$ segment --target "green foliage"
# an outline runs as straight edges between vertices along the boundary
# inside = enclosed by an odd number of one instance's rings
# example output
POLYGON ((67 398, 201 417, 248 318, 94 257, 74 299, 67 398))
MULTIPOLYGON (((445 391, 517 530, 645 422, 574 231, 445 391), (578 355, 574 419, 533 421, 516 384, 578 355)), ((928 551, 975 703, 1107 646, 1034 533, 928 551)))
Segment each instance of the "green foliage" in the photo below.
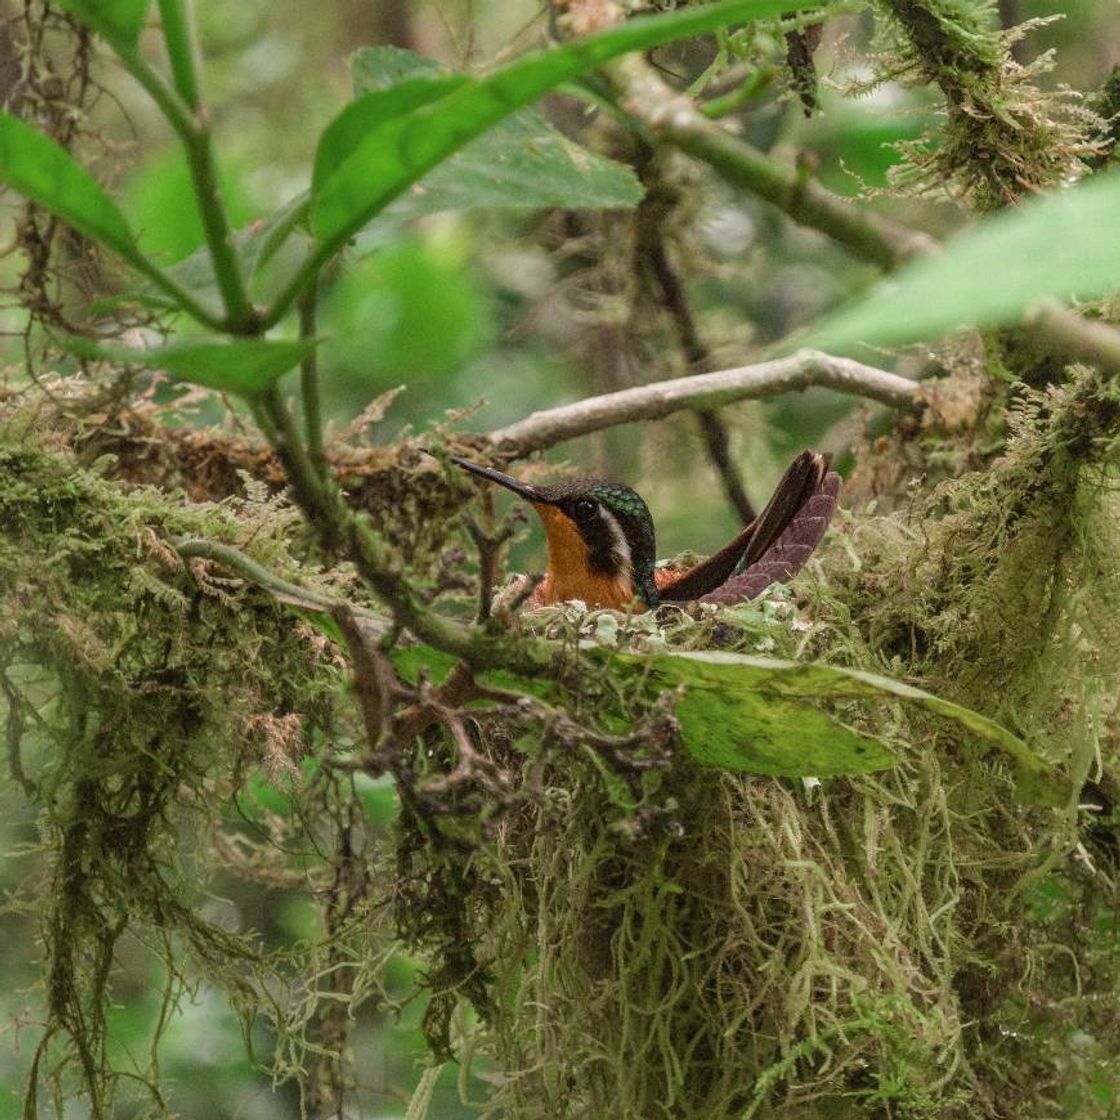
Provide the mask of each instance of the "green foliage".
MULTIPOLYGON (((532 209, 561 206, 569 209, 631 207, 642 198, 642 188, 631 170, 575 143, 553 128, 539 111, 525 108, 497 124, 439 165, 383 215, 382 222, 406 221, 426 213, 477 207, 532 209)), ((384 46, 361 48, 351 59, 356 96, 386 90, 417 77, 445 76, 448 71, 433 60, 396 48, 384 46)), ((342 151, 360 140, 362 129, 356 128, 356 136, 340 134, 332 148, 342 151)))
POLYGON ((701 34, 739 20, 761 19, 781 14, 782 4, 773 0, 722 0, 722 2, 648 19, 636 19, 590 37, 543 53, 521 58, 481 79, 452 73, 438 78, 416 77, 392 87, 367 93, 342 112, 324 131, 316 156, 312 190, 312 225, 325 259, 401 193, 477 136, 550 90, 624 53, 649 48, 690 35, 701 34))
POLYGON ((102 35, 117 49, 135 49, 146 20, 151 0, 57 0, 57 7, 79 18, 93 30, 102 35))
MULTIPOLYGON (((946 1120, 992 1105, 1022 1117, 1111 1108, 1115 1094, 1116 918, 1103 889, 1115 867, 1112 813, 1086 827, 1080 797, 1090 776, 1117 788, 1106 740, 1120 646, 1112 455, 1120 419, 1117 391, 1084 374, 1045 396, 1022 395, 999 461, 977 431, 960 438, 975 472, 911 500, 922 524, 864 514, 841 525, 833 551, 796 597, 693 617, 549 609, 458 627, 476 600, 448 527, 464 498, 406 442, 370 449, 339 440, 330 451, 347 498, 331 490, 319 420, 315 338, 336 329, 376 352, 351 373, 416 383, 427 393, 499 332, 455 258, 416 238, 323 273, 353 233, 445 207, 625 206, 637 198, 631 177, 554 133, 526 106, 542 92, 619 54, 739 20, 786 15, 789 0, 698 5, 508 64, 483 77, 437 72, 419 57, 379 48, 356 59, 359 98, 323 135, 311 194, 231 239, 205 113, 195 114, 196 74, 182 3, 161 3, 165 47, 185 109, 135 50, 145 5, 65 3, 107 37, 183 139, 207 248, 165 275, 143 254, 114 204, 62 149, 0 120, 3 175, 27 196, 149 275, 163 308, 186 309, 223 335, 151 351, 86 346, 88 355, 147 366, 252 398, 278 445, 151 424, 151 413, 58 381, 24 400, 5 398, 0 460, 0 677, 12 776, 40 817, 42 885, 26 895, 46 952, 44 1030, 34 1041, 29 1117, 42 1080, 61 1098, 83 1086, 94 1118, 132 1107, 121 1069, 145 1052, 151 1064, 128 1075, 152 1113, 170 1113, 156 1055, 168 1022, 202 976, 223 990, 242 1020, 268 1023, 260 1057, 277 1079, 298 1079, 306 1115, 342 1114, 347 1053, 367 1053, 350 1032, 403 1007, 409 1042, 458 1061, 463 1086, 481 1052, 496 1063, 484 1107, 519 1119, 857 1115, 946 1120), (476 672, 460 705, 458 655, 400 638, 433 621, 506 653, 504 669, 476 672), (153 949, 164 993, 124 1006, 118 968, 133 935, 153 949), (213 919, 214 895, 248 888, 281 898, 233 923, 213 919), (302 359, 306 448, 274 385, 302 359), (205 502, 102 479, 104 469, 133 484, 157 463, 205 502), (244 565, 185 548, 184 535, 253 549, 244 565), (263 338, 299 300, 301 342, 263 338), (279 484, 276 450, 306 519, 265 490, 279 484), (341 697, 342 676, 354 668, 364 727, 341 697), (221 316, 189 302, 193 292, 221 298, 221 316), (397 613, 391 624, 368 604, 371 590, 397 613), (316 588, 276 588, 275 569, 316 588), (218 856, 234 885, 205 878, 218 856), (328 330, 314 320, 321 285, 328 330)), ((826 342, 905 341, 974 323, 1008 322, 1041 295, 1097 295, 1116 282, 1115 184, 1106 179, 988 225, 824 327, 826 342)), ((1062 178, 1077 164, 1076 142, 1011 64, 982 2, 882 0, 911 45, 894 57, 895 75, 940 85, 949 121, 934 151, 909 150, 919 170, 985 209, 1062 178)), ((624 311, 595 325, 636 335, 644 313, 630 269, 633 227, 587 221, 570 236, 571 285, 624 311)), ((693 192, 685 179, 657 181, 645 204, 667 210, 662 271, 692 253, 693 192)), ((918 414, 906 418, 910 457, 883 466, 892 483, 951 455, 918 414)), ((231 1022, 187 1015, 179 1028, 232 1035, 231 1022)), ((440 1067, 423 1075, 409 1115, 427 1110, 440 1067)), ((772 243, 761 247, 760 299, 771 295, 772 243)), ((475 543, 505 539, 485 508, 475 543)), ((162 1074, 199 1081, 189 1059, 162 1074)), ((680 503, 703 509, 692 476, 680 503)), ((695 336, 686 301, 674 325, 695 336)), ((874 168, 865 138, 846 137, 874 168)), ((684 339, 685 362, 706 346, 684 339)))
POLYGON ((1015 322, 1037 301, 1047 298, 1097 298, 1120 285, 1120 225, 1114 219, 1120 207, 1120 175, 1104 175, 989 219, 950 242, 942 253, 914 262, 834 314, 810 333, 809 343, 826 348, 847 349, 857 344, 894 345, 934 338, 963 328, 1015 322))
POLYGON ((94 178, 61 146, 15 117, 0 112, 0 181, 20 192, 30 201, 57 215, 81 234, 100 242, 133 264, 142 259, 132 232, 116 205, 94 178))
POLYGON ((74 338, 69 344, 73 351, 88 358, 113 362, 122 366, 140 366, 155 371, 165 371, 175 376, 201 385, 251 398, 259 396, 315 348, 315 342, 304 340, 271 341, 267 340, 187 341, 147 350, 137 351, 118 346, 105 346, 74 338))

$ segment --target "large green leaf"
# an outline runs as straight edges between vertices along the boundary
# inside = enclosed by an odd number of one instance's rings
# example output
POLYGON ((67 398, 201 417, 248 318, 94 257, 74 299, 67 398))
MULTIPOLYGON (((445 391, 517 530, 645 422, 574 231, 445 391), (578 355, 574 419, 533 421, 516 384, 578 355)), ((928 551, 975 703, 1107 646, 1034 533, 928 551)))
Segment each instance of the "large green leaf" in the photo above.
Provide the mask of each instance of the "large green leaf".
POLYGON ((82 356, 167 372, 178 378, 210 388, 252 398, 267 390, 278 378, 302 360, 315 344, 300 340, 187 341, 149 350, 137 350, 119 346, 103 346, 81 339, 70 339, 68 347, 82 356))
POLYGON ((811 703, 777 695, 766 687, 785 664, 750 658, 746 664, 737 655, 681 653, 648 657, 621 655, 621 661, 646 674, 650 686, 659 692, 684 687, 676 708, 686 752, 699 764, 733 771, 791 777, 851 775, 889 768, 899 760, 897 755, 887 744, 849 729, 811 703))
MULTIPOLYGON (((499 123, 433 170, 408 192, 398 197, 382 215, 378 224, 403 222, 423 214, 476 207, 535 209, 562 205, 569 208, 614 208, 634 206, 642 197, 642 187, 630 169, 590 151, 559 133, 536 109, 522 109, 499 123)), ((362 49, 353 55, 352 66, 357 96, 383 90, 418 76, 438 76, 447 72, 437 61, 389 45, 362 49)))
POLYGON ((146 19, 150 0, 52 0, 54 6, 79 18, 96 32, 101 33, 114 47, 135 48, 146 19))
POLYGON ((788 0, 725 0, 664 15, 632 20, 597 35, 549 51, 520 58, 480 80, 456 74, 434 77, 416 77, 385 90, 370 92, 350 105, 324 132, 317 153, 313 181, 312 224, 324 255, 338 248, 364 224, 413 183, 486 130, 551 89, 623 53, 722 28, 731 23, 778 16, 789 9, 788 0))
POLYGON ((12 187, 30 201, 56 215, 80 233, 111 248, 134 264, 139 255, 134 237, 119 209, 97 181, 66 151, 52 140, 13 116, 0 112, 0 181, 12 187))
POLYGON ((947 244, 941 253, 910 264, 840 310, 799 343, 835 350, 858 344, 896 345, 939 337, 957 329, 1016 322, 1033 303, 1046 298, 1094 299, 1120 286, 1120 172, 1112 172, 990 218, 947 244))
MULTIPOLYGON (((686 686, 686 694, 677 712, 685 726, 686 711, 693 730, 685 738, 701 745, 714 736, 714 744, 702 748, 714 764, 758 772, 797 775, 858 772, 882 767, 869 764, 885 756, 841 742, 835 749, 826 737, 813 749, 813 759, 797 754, 798 721, 809 728, 812 715, 822 715, 807 702, 829 699, 900 699, 955 721, 967 731, 1005 751, 1013 764, 1021 793, 1033 800, 1049 802, 1062 796, 1061 784, 1052 768, 1009 730, 979 713, 909 685, 876 674, 819 663, 808 664, 716 651, 699 651, 644 658, 623 656, 625 660, 644 666, 660 687, 686 686), (773 723, 781 737, 775 740, 763 712, 776 704, 773 723), (743 765, 732 767, 729 760, 737 753, 743 765), (759 717, 757 746, 753 738, 756 713, 759 717), (814 758, 822 758, 826 769, 815 768, 814 758), (762 765, 788 767, 784 769, 759 769, 762 765)), ((707 762, 690 743, 689 752, 700 761, 707 762)), ((815 739, 820 733, 816 728, 807 734, 815 739)))

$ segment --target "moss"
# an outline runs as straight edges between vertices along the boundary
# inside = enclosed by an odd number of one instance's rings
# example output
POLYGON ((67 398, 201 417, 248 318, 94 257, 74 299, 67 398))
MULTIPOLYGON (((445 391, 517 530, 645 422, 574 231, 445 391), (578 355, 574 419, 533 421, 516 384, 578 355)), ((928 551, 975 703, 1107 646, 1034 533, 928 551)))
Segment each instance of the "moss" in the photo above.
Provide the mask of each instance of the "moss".
POLYGON ((1006 33, 993 26, 994 5, 983 0, 880 0, 880 7, 888 16, 896 37, 881 59, 880 78, 936 85, 945 97, 944 122, 934 133, 918 142, 899 145, 906 161, 894 179, 905 190, 952 191, 977 210, 988 211, 1016 203, 1044 187, 1058 185, 1084 170, 1096 150, 1094 139, 1100 129, 1100 119, 1065 92, 1046 92, 1033 83, 1051 63, 1046 55, 1028 67, 1020 66, 1011 56, 1010 47, 1031 25, 1006 33))
MULTIPOLYGON (((172 974, 165 995, 168 1007, 202 975, 225 987, 240 1015, 254 1015, 262 997, 252 978, 266 974, 269 965, 254 936, 233 934, 199 915, 200 887, 192 868, 206 860, 208 837, 228 798, 263 759, 255 722, 261 714, 300 713, 299 751, 332 723, 339 680, 320 643, 268 598, 239 594, 186 570, 163 540, 189 531, 237 541, 245 531, 228 508, 194 507, 149 489, 122 489, 29 442, 13 443, 10 423, 0 433, 0 592, 6 605, 0 627, 0 673, 8 714, 9 762, 41 815, 40 833, 49 864, 38 909, 45 960, 47 1023, 35 1058, 29 1099, 33 1110, 40 1071, 58 1094, 80 1085, 93 1116, 109 1116, 119 1080, 108 1062, 106 1018, 116 946, 124 934, 144 929, 172 974)), ((257 543, 276 560, 283 546, 275 538, 257 543)), ((153 1074, 146 1082, 154 1104, 161 1105, 161 1091, 153 1074)))
MULTIPOLYGON (((829 713, 900 756, 893 769, 818 783, 724 774, 651 752, 615 758, 563 737, 562 718, 671 728, 671 715, 641 686, 621 693, 611 673, 558 672, 552 725, 486 706, 462 710, 455 738, 436 726, 397 748, 394 764, 404 808, 393 845, 369 832, 346 773, 323 764, 348 757, 335 710, 339 679, 330 648, 256 591, 178 568, 164 535, 188 532, 243 545, 284 572, 289 521, 275 504, 196 505, 76 469, 67 455, 7 439, 0 492, 0 579, 11 610, 0 627, 5 678, 30 700, 39 680, 53 701, 39 708, 51 743, 25 718, 19 770, 41 812, 51 873, 42 897, 51 1031, 43 1056, 68 1058, 56 1080, 68 1089, 75 1069, 105 1115, 117 1086, 103 1043, 115 945, 130 931, 147 931, 170 958, 187 948, 174 983, 189 986, 201 968, 227 987, 239 1012, 275 1023, 277 1075, 299 1076, 311 1111, 349 1091, 344 1054, 349 1013, 374 990, 395 935, 426 958, 427 1039, 441 1057, 487 1056, 502 1070, 488 1113, 531 1117, 1045 1117, 1075 1098, 1082 1115, 1094 1116, 1088 1085, 1117 1086, 1111 836, 1101 812, 1090 832, 1078 802, 1087 776, 1105 798, 1120 782, 1107 751, 1117 729, 1106 720, 1117 674, 1119 570, 1109 464, 1120 411, 1115 389, 1081 371, 1065 389, 1014 388, 1007 444, 979 470, 943 479, 904 516, 850 515, 791 596, 715 614, 620 617, 550 608, 522 621, 573 654, 591 634, 636 650, 713 648, 828 660, 908 679, 1008 722, 1061 769, 1058 807, 1020 804, 1008 765, 929 711, 837 701, 829 713), (268 958, 250 937, 217 929, 198 916, 191 874, 211 865, 210 838, 226 865, 248 876, 306 891, 320 903, 321 929, 287 959, 268 958), (231 841, 215 821, 269 747, 283 766, 286 714, 298 716, 314 763, 259 842, 231 841), (330 998, 280 996, 287 984, 330 998), (1072 858, 1083 842, 1100 867, 1072 858)), ((929 410, 986 432, 983 401, 949 386, 929 410)))

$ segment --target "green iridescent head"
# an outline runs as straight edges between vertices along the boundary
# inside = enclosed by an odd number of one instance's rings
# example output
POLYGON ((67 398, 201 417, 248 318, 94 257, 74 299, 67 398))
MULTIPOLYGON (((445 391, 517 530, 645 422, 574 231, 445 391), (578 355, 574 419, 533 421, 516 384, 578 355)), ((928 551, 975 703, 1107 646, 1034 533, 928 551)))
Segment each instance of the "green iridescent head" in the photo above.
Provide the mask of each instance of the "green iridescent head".
POLYGON ((636 595, 650 608, 658 605, 658 595, 653 576, 656 556, 654 527, 650 511, 641 496, 628 486, 598 479, 577 479, 542 487, 531 486, 493 469, 480 466, 453 455, 451 461, 470 472, 500 485, 535 505, 548 505, 557 508, 574 524, 587 546, 589 564, 596 573, 607 576, 628 575, 636 595))

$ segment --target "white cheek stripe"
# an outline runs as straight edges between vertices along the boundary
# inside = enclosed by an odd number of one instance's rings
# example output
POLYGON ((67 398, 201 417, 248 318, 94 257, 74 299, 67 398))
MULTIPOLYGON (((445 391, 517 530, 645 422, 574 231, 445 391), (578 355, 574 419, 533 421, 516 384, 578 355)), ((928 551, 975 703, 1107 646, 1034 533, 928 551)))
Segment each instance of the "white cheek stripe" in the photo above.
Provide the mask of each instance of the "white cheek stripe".
POLYGON ((611 539, 612 552, 622 572, 628 577, 632 571, 632 559, 630 547, 626 537, 618 521, 610 511, 600 505, 599 516, 607 526, 611 539))

